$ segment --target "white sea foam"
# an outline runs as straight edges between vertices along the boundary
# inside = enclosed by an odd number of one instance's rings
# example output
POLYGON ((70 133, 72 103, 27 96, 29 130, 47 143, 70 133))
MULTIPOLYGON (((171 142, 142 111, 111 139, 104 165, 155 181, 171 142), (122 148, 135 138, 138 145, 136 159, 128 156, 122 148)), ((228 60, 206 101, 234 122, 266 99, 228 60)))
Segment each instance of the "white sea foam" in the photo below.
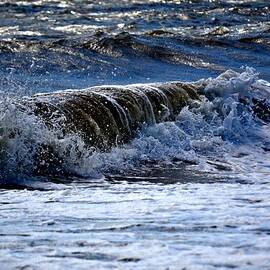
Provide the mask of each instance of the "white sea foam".
POLYGON ((130 143, 114 148, 109 152, 103 153, 94 148, 89 149, 78 135, 64 135, 56 123, 54 128, 50 129, 29 111, 22 112, 10 98, 1 99, 1 135, 0 139, 1 145, 1 162, 2 178, 6 179, 10 176, 15 177, 20 173, 31 175, 35 168, 34 156, 41 145, 51 145, 62 159, 63 165, 69 173, 83 176, 92 177, 106 173, 127 171, 146 162, 152 162, 169 163, 176 160, 181 161, 188 161, 194 163, 193 169, 215 172, 231 171, 231 174, 239 174, 247 178, 254 172, 250 166, 256 166, 259 176, 270 170, 268 161, 270 141, 269 125, 258 119, 254 115, 250 107, 241 103, 240 98, 252 99, 252 97, 269 99, 270 92, 269 83, 258 79, 258 74, 252 69, 248 68, 240 74, 230 70, 213 79, 202 80, 198 82, 205 86, 202 92, 202 101, 193 104, 192 108, 184 107, 174 122, 166 122, 152 125, 145 128, 130 143))

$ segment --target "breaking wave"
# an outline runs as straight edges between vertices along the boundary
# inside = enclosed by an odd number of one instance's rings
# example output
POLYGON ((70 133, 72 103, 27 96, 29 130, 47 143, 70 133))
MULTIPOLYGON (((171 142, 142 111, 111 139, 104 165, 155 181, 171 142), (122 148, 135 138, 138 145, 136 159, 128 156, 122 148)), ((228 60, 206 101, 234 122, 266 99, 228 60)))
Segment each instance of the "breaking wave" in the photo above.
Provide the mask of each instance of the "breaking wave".
POLYGON ((240 74, 229 69, 216 78, 203 79, 193 83, 140 84, 135 85, 94 87, 89 89, 75 91, 71 90, 46 94, 39 94, 31 97, 17 98, 2 95, 0 110, 0 155, 1 183, 7 183, 13 179, 29 178, 37 175, 49 177, 67 175, 93 178, 102 175, 125 172, 149 163, 163 164, 179 162, 188 163, 194 170, 242 172, 253 172, 252 166, 261 162, 263 169, 268 168, 267 159, 270 149, 270 139, 269 132, 270 112, 269 107, 270 83, 259 79, 258 75, 252 68, 247 68, 240 74))

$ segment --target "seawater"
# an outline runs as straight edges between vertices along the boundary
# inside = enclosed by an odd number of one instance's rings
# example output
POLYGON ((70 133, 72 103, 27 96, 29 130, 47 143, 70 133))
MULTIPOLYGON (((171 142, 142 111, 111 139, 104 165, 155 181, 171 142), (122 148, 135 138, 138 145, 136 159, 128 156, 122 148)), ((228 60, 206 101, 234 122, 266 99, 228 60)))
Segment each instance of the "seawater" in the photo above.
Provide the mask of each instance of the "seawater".
POLYGON ((269 185, 270 177, 270 138, 269 123, 253 114, 251 108, 239 101, 244 98, 248 102, 257 97, 269 104, 270 87, 269 62, 269 7, 267 1, 134 1, 102 1, 98 4, 94 1, 80 2, 42 1, 0 2, 0 72, 1 108, 0 112, 1 152, 0 159, 9 156, 8 163, 1 163, 0 218, 0 269, 232 269, 269 269, 270 261, 269 185), (174 122, 165 122, 145 127, 135 138, 125 145, 120 145, 105 153, 95 149, 87 152, 79 138, 67 138, 58 142, 55 133, 50 132, 30 115, 20 114, 14 105, 22 96, 68 89, 82 89, 93 85, 161 82, 178 80, 204 82, 202 102, 192 108, 184 107, 174 122), (65 161, 73 176, 54 177, 18 176, 16 168, 23 167, 28 170, 33 165, 31 153, 37 143, 54 139, 59 149, 74 147, 65 161), (6 139, 6 130, 20 130, 19 137, 6 139), (84 155, 75 154, 79 148, 84 155))

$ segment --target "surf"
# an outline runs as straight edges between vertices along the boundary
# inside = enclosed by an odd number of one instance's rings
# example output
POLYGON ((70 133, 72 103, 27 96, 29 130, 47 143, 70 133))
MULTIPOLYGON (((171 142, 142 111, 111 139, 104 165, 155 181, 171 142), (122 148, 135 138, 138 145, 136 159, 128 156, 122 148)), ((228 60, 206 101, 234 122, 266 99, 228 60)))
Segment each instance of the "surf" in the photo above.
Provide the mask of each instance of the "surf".
POLYGON ((233 152, 236 148, 249 146, 267 152, 270 148, 269 137, 270 107, 269 103, 270 87, 269 83, 259 79, 258 74, 252 68, 247 68, 241 74, 229 69, 216 78, 210 78, 188 83, 178 82, 101 86, 78 90, 69 90, 40 94, 18 98, 2 97, 1 102, 1 132, 0 143, 1 153, 0 157, 1 177, 5 181, 10 178, 17 179, 22 177, 43 176, 48 177, 73 175, 86 176, 128 170, 142 162, 165 162, 179 161, 218 167, 218 158, 226 153, 233 152))

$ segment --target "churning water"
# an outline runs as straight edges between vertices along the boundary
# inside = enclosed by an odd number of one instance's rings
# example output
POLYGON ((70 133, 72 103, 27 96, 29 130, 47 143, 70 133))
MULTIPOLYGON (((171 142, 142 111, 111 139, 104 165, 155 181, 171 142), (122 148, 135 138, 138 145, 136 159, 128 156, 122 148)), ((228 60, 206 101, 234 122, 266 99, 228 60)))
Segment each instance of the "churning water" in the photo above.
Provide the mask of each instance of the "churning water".
POLYGON ((270 18, 268 1, 161 1, 157 0, 107 1, 0 1, 0 8, 0 269, 270 269, 270 98, 270 18))

